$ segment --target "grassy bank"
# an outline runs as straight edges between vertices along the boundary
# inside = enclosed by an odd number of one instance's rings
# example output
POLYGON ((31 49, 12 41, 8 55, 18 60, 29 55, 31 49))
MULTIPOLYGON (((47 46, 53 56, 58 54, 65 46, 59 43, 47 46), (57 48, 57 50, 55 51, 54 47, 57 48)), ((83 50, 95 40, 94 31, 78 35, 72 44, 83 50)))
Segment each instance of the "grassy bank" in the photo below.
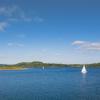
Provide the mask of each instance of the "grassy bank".
POLYGON ((20 66, 0 66, 0 70, 23 70, 26 69, 20 66))

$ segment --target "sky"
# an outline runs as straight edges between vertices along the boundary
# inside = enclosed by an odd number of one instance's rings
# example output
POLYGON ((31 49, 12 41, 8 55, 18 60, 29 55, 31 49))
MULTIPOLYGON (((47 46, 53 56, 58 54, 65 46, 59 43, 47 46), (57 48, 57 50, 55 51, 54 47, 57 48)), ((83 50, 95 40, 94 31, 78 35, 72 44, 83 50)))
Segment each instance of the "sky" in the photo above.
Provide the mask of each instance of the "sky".
POLYGON ((51 63, 77 64, 94 63, 100 62, 100 0, 0 0, 0 63, 3 64, 13 64, 21 62, 41 61, 51 63))

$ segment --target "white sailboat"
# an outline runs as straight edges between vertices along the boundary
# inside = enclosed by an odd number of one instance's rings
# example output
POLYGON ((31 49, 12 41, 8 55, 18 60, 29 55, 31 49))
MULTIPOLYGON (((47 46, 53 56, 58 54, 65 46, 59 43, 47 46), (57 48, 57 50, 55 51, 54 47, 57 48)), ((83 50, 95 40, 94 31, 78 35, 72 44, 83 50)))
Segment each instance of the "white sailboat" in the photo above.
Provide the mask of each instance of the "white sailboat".
POLYGON ((44 66, 42 68, 44 71, 44 66))
POLYGON ((84 65, 81 71, 83 74, 87 73, 87 71, 85 65, 84 65))

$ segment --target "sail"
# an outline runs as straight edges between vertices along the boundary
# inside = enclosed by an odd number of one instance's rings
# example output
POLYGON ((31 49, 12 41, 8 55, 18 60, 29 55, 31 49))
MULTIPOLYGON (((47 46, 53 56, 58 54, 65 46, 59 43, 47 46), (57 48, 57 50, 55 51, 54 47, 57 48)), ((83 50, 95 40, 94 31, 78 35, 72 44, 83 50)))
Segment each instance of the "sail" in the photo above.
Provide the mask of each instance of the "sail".
POLYGON ((44 71, 44 66, 42 68, 44 71))
POLYGON ((83 73, 87 73, 87 69, 86 71, 85 65, 84 65, 81 71, 83 73))

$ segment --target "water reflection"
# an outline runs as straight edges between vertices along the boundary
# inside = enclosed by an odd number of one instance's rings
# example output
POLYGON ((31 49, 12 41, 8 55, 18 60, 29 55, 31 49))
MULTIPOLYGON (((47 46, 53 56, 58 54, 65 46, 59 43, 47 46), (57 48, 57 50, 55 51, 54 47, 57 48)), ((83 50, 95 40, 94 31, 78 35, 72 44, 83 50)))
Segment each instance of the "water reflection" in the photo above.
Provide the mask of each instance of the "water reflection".
POLYGON ((82 72, 81 77, 82 75, 81 79, 82 77, 81 81, 80 85, 81 83, 80 88, 81 96, 86 96, 87 88, 87 73, 83 74, 82 72))
POLYGON ((87 75, 87 73, 82 73, 82 78, 85 79, 86 79, 87 75))

